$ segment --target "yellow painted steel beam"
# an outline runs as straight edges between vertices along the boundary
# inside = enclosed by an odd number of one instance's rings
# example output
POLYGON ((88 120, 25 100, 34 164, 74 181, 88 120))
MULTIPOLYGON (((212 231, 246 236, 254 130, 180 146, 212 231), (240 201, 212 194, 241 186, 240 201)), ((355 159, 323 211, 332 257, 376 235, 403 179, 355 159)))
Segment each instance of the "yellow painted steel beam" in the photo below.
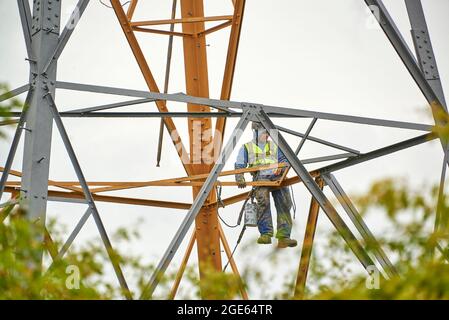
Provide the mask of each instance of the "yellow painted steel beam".
MULTIPOLYGON (((234 0, 234 12, 228 47, 227 55, 223 78, 220 98, 223 100, 230 100, 233 82, 236 64, 240 36, 242 27, 243 17, 246 0, 234 0)), ((225 132, 226 118, 217 118, 215 129, 214 144, 216 147, 215 153, 218 155, 221 149, 223 142, 225 132)))
POLYGON ((208 29, 203 32, 199 32, 199 33, 195 35, 198 36, 198 37, 207 35, 220 30, 229 26, 232 24, 232 21, 228 21, 226 22, 225 22, 216 26, 212 27, 208 29))
MULTIPOLYGON (((139 182, 123 181, 124 182, 110 181, 99 181, 87 182, 88 186, 93 187, 95 186, 100 187, 90 189, 92 193, 98 192, 115 191, 123 190, 127 189, 148 187, 155 186, 202 186, 203 182, 194 182, 197 180, 202 180, 207 178, 207 174, 201 174, 188 177, 173 178, 160 180, 139 182)), ((227 176, 242 173, 252 172, 264 169, 276 168, 285 166, 285 164, 281 164, 277 165, 268 165, 257 167, 248 168, 225 171, 221 172, 219 176, 227 176)), ((78 181, 57 181, 49 180, 47 185, 62 188, 74 191, 81 192, 78 181)), ((250 186, 254 185, 263 186, 275 186, 280 185, 278 181, 253 182, 249 181, 246 185, 250 186)), ((235 186, 238 185, 234 182, 223 181, 216 183, 225 186, 235 186)), ((9 181, 5 184, 11 187, 20 186, 20 181, 9 181)), ((10 174, 21 178, 21 173, 17 171, 11 170, 10 174)), ((3 167, 0 167, 0 172, 3 172, 3 167)))
MULTIPOLYGON (((73 183, 71 184, 58 183, 58 182, 51 180, 48 181, 49 184, 60 188, 69 190, 77 192, 82 192, 82 189, 79 187, 75 187, 73 183)), ((12 170, 10 170, 9 174, 13 176, 20 177, 22 177, 22 173, 18 171, 12 170)), ((7 182, 6 185, 20 185, 20 183, 18 182, 7 182)), ((2 172, 4 171, 4 167, 0 167, 0 172, 2 172)), ((79 186, 79 181, 78 184, 79 186)))
MULTIPOLYGON (((303 299, 304 295, 307 277, 310 264, 310 259, 311 257, 314 239, 318 218, 319 211, 320 207, 317 201, 312 197, 303 243, 301 252, 301 256, 298 271, 294 294, 294 298, 299 299, 303 299)), ((315 180, 322 191, 324 186, 324 182, 321 178, 317 177, 315 180)))
MULTIPOLYGON (((160 92, 146 59, 140 47, 127 17, 119 0, 111 0, 111 4, 120 24, 141 71, 150 91, 155 92, 160 92)), ((186 171, 189 175, 193 173, 190 167, 190 160, 172 118, 168 117, 164 117, 164 122, 183 165, 186 171)), ((156 106, 160 112, 168 112, 165 101, 156 101, 156 106)))
POLYGON ((229 260, 229 263, 234 274, 239 280, 239 288, 241 295, 244 300, 248 300, 249 298, 247 293, 242 279, 234 259, 230 248, 221 225, 222 224, 219 224, 219 228, 220 238, 224 248, 226 254, 229 260))
POLYGON ((132 18, 134 14, 138 1, 139 0, 131 0, 130 4, 129 5, 128 10, 126 16, 127 14, 127 19, 130 21, 132 18))
POLYGON ((58 249, 51 236, 47 228, 44 228, 44 246, 47 250, 51 257, 53 261, 57 258, 58 254, 58 249))
POLYGON ((167 300, 173 300, 175 297, 181 281, 190 256, 194 245, 196 240, 196 231, 194 230, 191 237, 185 253, 181 263, 181 265, 177 272, 175 280, 167 300))
MULTIPOLYGON (((218 218, 216 213, 212 208, 202 207, 195 220, 197 250, 199 265, 200 281, 204 281, 211 267, 220 273, 222 269, 220 239, 218 229, 218 218)), ((187 95, 209 98, 209 84, 207 58, 206 43, 205 37, 183 37, 184 63, 185 71, 186 89, 187 95)), ((212 118, 208 118, 188 119, 188 124, 190 143, 190 150, 193 172, 197 174, 208 174, 210 170, 210 165, 213 161, 214 152, 207 147, 213 142, 212 131, 212 118)), ((181 0, 181 18, 186 19, 193 17, 205 18, 203 0, 181 0)), ((182 23, 182 29, 184 33, 198 34, 205 31, 205 21, 198 21, 193 23, 182 23)), ((201 105, 187 104, 187 111, 192 112, 210 112, 210 107, 201 105)), ((207 202, 216 202, 215 192, 210 192, 207 202)), ((194 199, 200 190, 199 186, 192 189, 194 199)), ((205 293, 201 291, 202 298, 208 298, 205 293)))
MULTIPOLYGON (((186 210, 190 209, 191 205, 190 203, 176 202, 135 198, 112 196, 100 195, 92 194, 95 201, 114 203, 135 205, 152 207, 156 207, 177 209, 186 210)), ((48 193, 48 197, 62 198, 73 199, 85 199, 84 194, 75 192, 69 192, 49 190, 48 193)), ((13 193, 17 192, 17 189, 10 187, 5 187, 5 193, 13 193)))
POLYGON ((158 20, 144 21, 140 21, 130 22, 131 26, 147 26, 162 25, 186 23, 205 22, 215 21, 232 20, 234 16, 227 15, 222 15, 224 16, 201 17, 190 17, 179 19, 172 19, 158 20))
POLYGON ((180 32, 160 30, 156 29, 152 29, 140 27, 132 27, 132 30, 140 32, 153 33, 155 34, 168 35, 183 37, 193 37, 194 35, 195 34, 187 33, 180 32))

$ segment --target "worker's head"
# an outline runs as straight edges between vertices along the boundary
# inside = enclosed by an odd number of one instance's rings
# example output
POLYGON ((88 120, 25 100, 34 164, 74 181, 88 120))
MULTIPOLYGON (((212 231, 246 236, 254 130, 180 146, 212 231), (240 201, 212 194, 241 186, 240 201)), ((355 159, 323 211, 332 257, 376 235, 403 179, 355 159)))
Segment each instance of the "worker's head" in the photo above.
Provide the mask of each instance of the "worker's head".
POLYGON ((269 136, 267 131, 260 123, 256 122, 252 122, 253 137, 255 141, 261 142, 263 143, 267 141, 269 136))

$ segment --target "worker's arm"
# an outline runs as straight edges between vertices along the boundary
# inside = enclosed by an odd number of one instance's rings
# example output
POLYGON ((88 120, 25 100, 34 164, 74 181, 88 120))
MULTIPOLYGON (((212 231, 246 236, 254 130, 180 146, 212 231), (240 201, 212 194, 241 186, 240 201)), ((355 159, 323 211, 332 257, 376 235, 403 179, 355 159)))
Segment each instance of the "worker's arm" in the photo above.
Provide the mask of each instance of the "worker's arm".
POLYGON ((288 164, 288 160, 287 159, 283 153, 282 150, 281 151, 278 147, 278 162, 280 163, 284 163, 288 164))
MULTIPOLYGON (((287 159, 281 150, 278 147, 278 164, 284 164, 282 163, 288 164, 288 160, 287 159)), ((281 167, 283 168, 278 168, 275 173, 276 176, 284 174, 283 173, 285 169, 286 171, 286 167, 281 167)))
MULTIPOLYGON (((248 165, 248 153, 244 145, 243 145, 239 151, 234 167, 236 169, 242 169, 247 167, 248 165)), ((245 188, 246 186, 245 178, 243 173, 235 175, 235 179, 238 184, 239 189, 240 188, 245 188)))

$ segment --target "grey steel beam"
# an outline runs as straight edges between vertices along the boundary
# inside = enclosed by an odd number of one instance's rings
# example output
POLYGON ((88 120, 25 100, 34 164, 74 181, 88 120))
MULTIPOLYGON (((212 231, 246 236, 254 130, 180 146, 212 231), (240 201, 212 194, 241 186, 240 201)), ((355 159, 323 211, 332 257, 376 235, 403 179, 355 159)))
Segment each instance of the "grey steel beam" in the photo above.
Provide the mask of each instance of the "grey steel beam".
POLYGON ((375 256, 390 279, 391 278, 397 276, 398 272, 387 256, 374 236, 364 221, 362 217, 335 177, 331 174, 327 174, 322 176, 326 183, 330 188, 348 215, 354 225, 364 240, 368 251, 372 251, 375 256))
POLYGON ((47 60, 42 71, 45 75, 51 64, 57 61, 65 47, 71 36, 78 22, 85 10, 90 0, 79 0, 70 17, 60 37, 59 37, 57 46, 54 49, 51 55, 47 60))
POLYGON ((321 168, 317 170, 322 174, 333 172, 361 163, 377 158, 405 149, 427 142, 431 141, 437 138, 437 135, 433 133, 429 133, 424 135, 423 135, 394 144, 390 145, 386 147, 374 150, 370 152, 353 157, 350 159, 326 166, 321 168))
POLYGON ((313 118, 307 129, 298 146, 296 150, 295 149, 295 154, 298 155, 303 146, 305 142, 309 136, 313 128, 317 121, 317 118, 313 118))
MULTIPOLYGON (((43 96, 49 90, 53 95, 55 91, 56 73, 56 63, 49 70, 45 76, 41 73, 45 63, 58 43, 61 14, 61 1, 33 1, 33 15, 31 29, 32 39, 31 43, 35 61, 32 65, 30 72, 30 85, 35 89, 26 116, 26 132, 24 142, 20 201, 27 213, 27 218, 45 226, 46 216, 49 172, 52 132, 52 118, 48 102, 43 96)), ((40 240, 44 241, 43 233, 40 240)))
POLYGON ((69 198, 53 196, 49 196, 48 199, 48 201, 59 202, 72 203, 76 203, 87 204, 86 200, 84 199, 69 198))
POLYGON ((221 153, 215 164, 186 215, 174 237, 168 247, 141 295, 141 299, 150 299, 157 285, 161 279, 179 247, 186 234, 191 226, 209 194, 213 188, 215 183, 227 160, 231 154, 245 129, 249 123, 250 115, 253 112, 251 108, 250 110, 244 110, 244 114, 239 121, 231 135, 225 147, 221 153))
POLYGON ((27 97, 24 104, 22 113, 17 126, 7 158, 2 175, 0 182, 0 198, 1 200, 4 190, 15 156, 21 136, 23 131, 27 113, 31 99, 32 99, 34 90, 30 89, 28 92, 27 97))
POLYGON ((65 254, 68 250, 85 224, 92 213, 92 209, 88 208, 81 218, 68 238, 58 253, 57 257, 53 260, 53 262, 56 260, 62 259, 65 254))
POLYGON ((28 0, 17 0, 17 1, 20 17, 25 42, 28 58, 32 64, 33 62, 30 60, 34 60, 34 56, 32 46, 32 32, 31 27, 32 21, 31 12, 28 0))
POLYGON ((25 85, 19 87, 3 94, 1 95, 0 96, 0 102, 2 102, 12 98, 25 92, 29 90, 30 89, 30 85, 29 84, 25 84, 25 85))
POLYGON ((4 203, 0 203, 0 208, 2 208, 12 205, 14 205, 18 204, 18 200, 16 199, 10 199, 10 200, 4 203))
POLYGON ((16 203, 7 203, 4 207, 3 206, 1 211, 0 209, 0 223, 1 225, 4 221, 9 215, 16 205, 16 203))
POLYGON ((422 5, 421 0, 405 0, 407 10, 412 30, 411 31, 412 36, 417 58, 422 72, 430 86, 434 91, 443 106, 447 109, 443 88, 440 78, 436 59, 433 48, 422 5))
POLYGON ((345 159, 354 157, 356 156, 350 153, 344 153, 342 154, 331 155, 327 156, 317 157, 306 159, 301 160, 301 161, 303 164, 307 164, 321 162, 330 161, 345 158, 345 159))
POLYGON ((115 103, 108 104, 92 107, 76 109, 66 111, 66 113, 77 113, 82 114, 86 113, 112 109, 122 107, 140 104, 152 102, 156 101, 154 99, 146 98, 142 99, 137 99, 126 101, 115 103))
MULTIPOLYGON (((168 93, 168 90, 170 74, 172 56, 173 44, 173 39, 174 37, 172 33, 169 37, 168 43, 166 63, 165 77, 164 84, 164 88, 163 93, 168 93)), ((160 122, 159 135, 157 151, 157 161, 156 166, 159 167, 162 153, 163 140, 165 123, 164 119, 161 119, 160 122)), ((176 16, 177 0, 173 0, 172 7, 171 20, 175 19, 176 16)), ((175 27, 174 23, 170 23, 170 32, 173 32, 175 27)))
MULTIPOLYGON (((381 0, 364 0, 367 5, 371 8, 376 8, 377 10, 378 16, 374 15, 378 21, 380 26, 386 35, 411 75, 426 98, 429 104, 438 106, 447 112, 447 111, 437 95, 421 71, 411 51, 395 24, 381 0)), ((439 119, 435 118, 435 123, 441 123, 439 119)))
POLYGON ((326 214, 331 222, 337 230, 358 259, 364 267, 365 269, 372 268, 377 268, 374 263, 356 238, 337 212, 331 203, 324 194, 321 189, 295 154, 281 134, 276 128, 270 119, 265 113, 262 108, 258 108, 259 112, 257 116, 260 122, 267 130, 273 141, 284 154, 291 166, 303 182, 305 186, 326 214))
POLYGON ((230 114, 223 112, 157 112, 85 112, 76 112, 69 111, 65 112, 60 112, 61 117, 66 118, 165 118, 167 117, 180 118, 195 117, 193 118, 214 117, 241 117, 243 113, 234 113, 230 114))
MULTIPOLYGON (((407 10, 411 27, 411 33, 416 54, 420 68, 423 74, 430 86, 434 91, 446 111, 447 111, 447 107, 444 92, 439 74, 437 63, 433 48, 422 5, 421 0, 405 0, 407 10)), ((447 145, 442 147, 445 149, 443 160, 444 159, 438 196, 437 203, 435 221, 434 232, 438 234, 440 230, 442 220, 447 220, 446 214, 442 211, 442 205, 444 198, 444 188, 446 172, 446 168, 448 164, 448 156, 447 145)), ((445 221, 444 226, 447 226, 447 221, 445 221)))
MULTIPOLYGON (((343 146, 330 142, 326 140, 320 139, 310 135, 308 137, 307 135, 307 140, 313 141, 318 143, 344 151, 357 155, 360 154, 360 151, 343 146)), ((305 134, 288 129, 280 126, 276 126, 277 129, 283 132, 284 132, 303 138, 305 137, 305 134)))
POLYGON ((371 125, 406 129, 422 131, 432 131, 432 125, 428 125, 406 122, 380 119, 363 117, 329 113, 297 109, 264 105, 260 107, 268 114, 275 114, 289 116, 297 116, 311 118, 316 118, 326 120, 363 124, 371 125))
MULTIPOLYGON (((57 87, 62 89, 102 93, 118 95, 130 96, 160 100, 189 103, 208 106, 231 113, 235 112, 231 108, 242 109, 242 105, 251 103, 244 103, 232 101, 195 97, 182 94, 166 94, 143 91, 91 85, 63 82, 57 82, 57 87)), ((260 105, 270 117, 296 117, 315 118, 328 120, 388 127, 399 128, 423 131, 431 131, 433 126, 421 124, 406 122, 354 116, 320 112, 297 109, 272 106, 260 105)))
POLYGON ((60 89, 80 91, 108 94, 126 96, 145 98, 151 98, 157 100, 161 100, 179 102, 189 103, 208 106, 228 112, 234 112, 228 108, 235 108, 242 109, 241 103, 237 102, 197 97, 194 97, 183 94, 172 94, 158 93, 146 91, 127 89, 102 86, 75 83, 58 81, 56 85, 60 89))
POLYGON ((49 109, 57 127, 65 147, 83 191, 86 200, 89 206, 89 211, 91 211, 102 240, 104 244, 110 260, 124 294, 127 299, 132 299, 132 297, 117 258, 117 256, 113 248, 102 221, 92 195, 88 186, 80 165, 76 156, 73 148, 60 116, 53 98, 49 91, 45 96, 49 103, 49 109))
MULTIPOLYGON (((64 111, 60 113, 61 117, 83 118, 137 118, 182 117, 193 117, 197 118, 208 117, 232 117, 236 118, 242 116, 242 113, 238 112, 165 112, 167 113, 156 112, 80 112, 64 111)), ((364 120, 359 120, 370 124, 398 128, 426 131, 431 131, 432 126, 405 122, 401 122, 368 118, 364 118, 364 120)), ((276 113, 266 113, 272 118, 288 118, 303 117, 296 114, 291 115, 276 113)), ((310 138, 310 140, 323 142, 323 144, 332 145, 328 142, 325 144, 323 140, 316 138, 310 138)), ((20 112, 13 112, 9 114, 13 117, 17 117, 20 116, 20 112)), ((356 150, 354 150, 340 146, 338 149, 350 149, 354 154, 356 150)), ((341 115, 334 115, 336 119, 341 115)), ((296 135, 300 136, 302 134, 298 133, 296 135)), ((341 116, 345 118, 350 116, 341 116)), ((351 120, 347 120, 348 122, 352 122, 351 120)), ((359 123, 356 120, 355 123, 359 123)), ((337 146, 334 143, 333 146, 337 146)))

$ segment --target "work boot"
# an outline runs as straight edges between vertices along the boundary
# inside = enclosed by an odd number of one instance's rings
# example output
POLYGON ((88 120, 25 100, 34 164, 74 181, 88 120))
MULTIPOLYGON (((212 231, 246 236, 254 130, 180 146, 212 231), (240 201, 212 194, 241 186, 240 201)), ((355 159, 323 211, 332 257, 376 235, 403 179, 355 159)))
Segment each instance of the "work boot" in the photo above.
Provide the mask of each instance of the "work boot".
POLYGON ((287 238, 282 238, 278 239, 278 246, 276 247, 280 248, 293 247, 297 246, 297 241, 293 239, 287 238))
POLYGON ((271 241, 271 236, 266 234, 263 234, 258 238, 257 243, 260 244, 271 244, 272 240, 271 241))

